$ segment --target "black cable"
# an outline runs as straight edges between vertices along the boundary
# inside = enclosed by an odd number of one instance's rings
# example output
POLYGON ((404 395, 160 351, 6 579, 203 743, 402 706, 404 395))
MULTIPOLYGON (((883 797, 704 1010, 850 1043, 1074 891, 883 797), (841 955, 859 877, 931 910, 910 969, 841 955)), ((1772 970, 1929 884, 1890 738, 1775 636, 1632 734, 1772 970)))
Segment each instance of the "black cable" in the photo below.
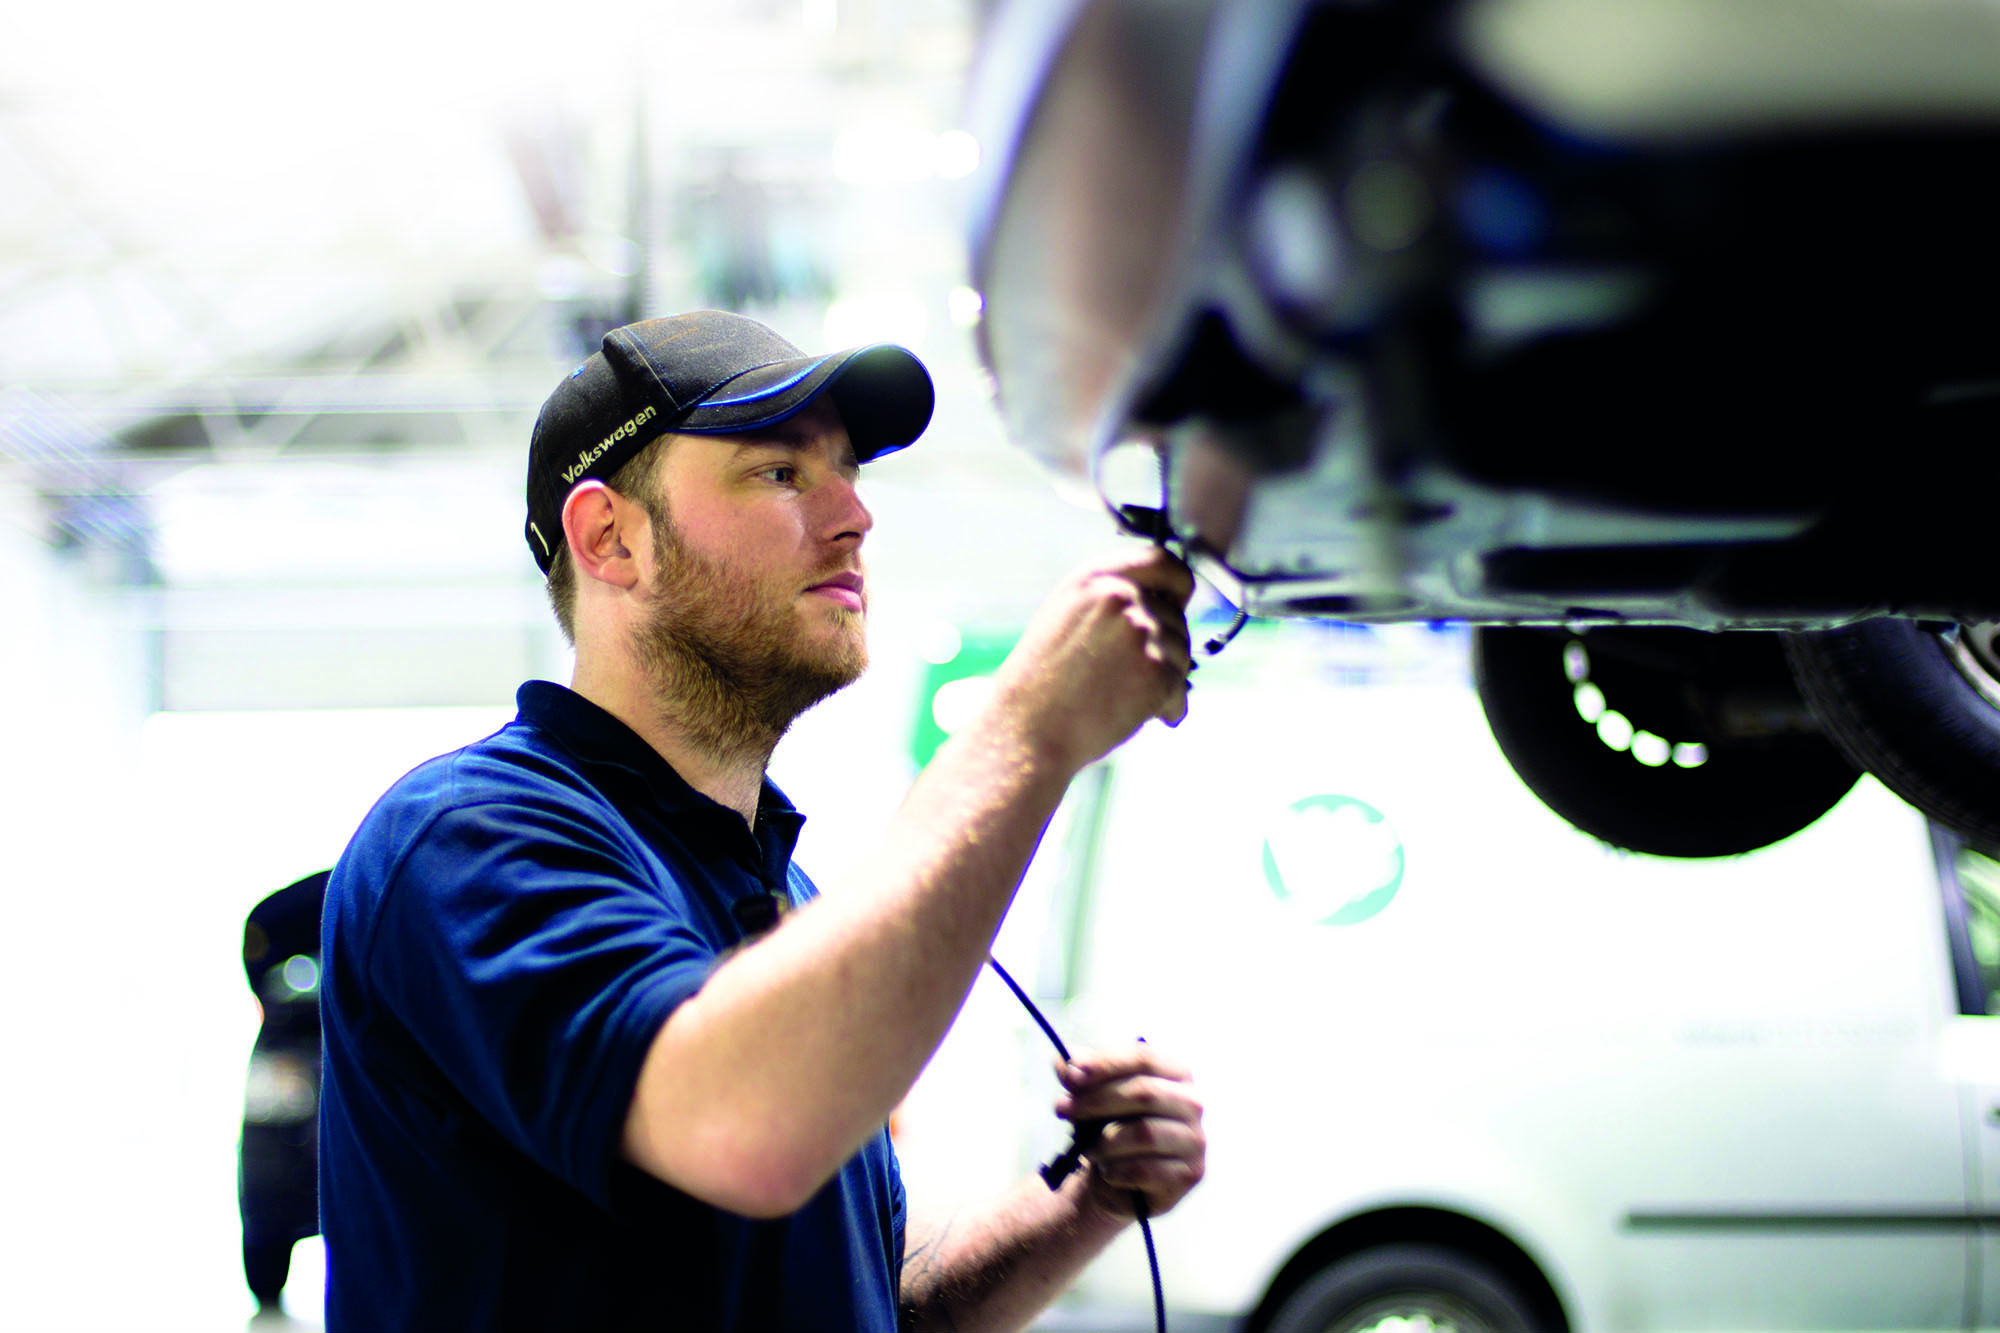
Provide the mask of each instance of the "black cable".
POLYGON ((1052 1042, 1061 1060, 1068 1064, 1071 1059, 1070 1052, 1056 1031, 1023 989, 995 959, 989 956, 988 964, 1026 1008, 1030 1015, 1052 1042))
POLYGON ((1163 1291, 1156 1251, 1149 1223, 1149 1211, 1143 1194, 1134 1190, 1131 1197, 1139 1223, 1147 1255, 1153 1291, 1156 1321, 1156 1333, 1165 1333, 1165 1319, 1163 1291))
MULTIPOLYGON (((1053 1192, 1080 1163, 1080 1159, 1095 1145, 1102 1133, 1103 1121, 1074 1123, 1071 1145, 1039 1173, 1053 1192)), ((1151 1276, 1157 1333, 1166 1333, 1163 1287, 1144 1194, 1134 1189, 1129 1195, 1143 1236, 1151 1276)), ((988 956, 988 964, 1020 1001, 1052 1043, 1064 1064, 1070 1063, 1070 1052, 1056 1031, 1025 991, 994 957, 988 956)))

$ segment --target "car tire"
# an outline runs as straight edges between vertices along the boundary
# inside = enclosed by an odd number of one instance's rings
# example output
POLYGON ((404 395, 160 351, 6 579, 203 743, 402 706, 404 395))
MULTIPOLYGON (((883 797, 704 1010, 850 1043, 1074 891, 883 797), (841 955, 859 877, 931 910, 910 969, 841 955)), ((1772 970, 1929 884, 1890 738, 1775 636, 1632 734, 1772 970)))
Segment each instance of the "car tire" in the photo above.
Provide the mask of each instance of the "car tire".
POLYGON ((1581 830, 1617 847, 1658 856, 1693 858, 1737 855, 1780 841, 1816 821, 1858 781, 1860 771, 1821 732, 1796 690, 1779 635, 1624 627, 1573 633, 1558 629, 1487 626, 1473 632, 1474 677, 1489 726, 1516 773, 1545 804, 1581 830), (1631 734, 1621 748, 1604 737, 1614 715, 1631 734))
POLYGON ((1422 1328, 1441 1333, 1525 1333, 1539 1326, 1531 1303, 1505 1276, 1480 1259, 1449 1248, 1415 1243, 1381 1245, 1344 1256, 1310 1276, 1283 1300, 1266 1326, 1267 1333, 1368 1333, 1372 1330, 1422 1328))
POLYGON ((1830 737, 1856 765, 1866 769, 1900 797, 1989 854, 2000 855, 2000 731, 2000 627, 1990 624, 1940 630, 1905 620, 1876 619, 1827 631, 1788 635, 1787 649, 1799 687, 1830 737))

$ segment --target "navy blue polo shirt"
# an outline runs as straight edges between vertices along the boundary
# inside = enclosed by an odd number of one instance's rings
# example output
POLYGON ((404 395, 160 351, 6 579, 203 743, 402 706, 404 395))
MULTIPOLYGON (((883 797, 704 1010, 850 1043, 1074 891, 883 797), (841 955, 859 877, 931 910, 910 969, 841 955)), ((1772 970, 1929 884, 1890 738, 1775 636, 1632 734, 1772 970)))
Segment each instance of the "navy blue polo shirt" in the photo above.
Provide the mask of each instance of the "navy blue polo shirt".
POLYGON ((321 1129, 321 1213, 328 1256, 328 1329, 483 1328, 894 1329, 905 1214, 902 1183, 885 1130, 798 1212, 779 1220, 749 1220, 702 1203, 628 1164, 621 1155, 622 1129, 644 1056, 663 1021, 744 938, 731 904, 770 891, 801 904, 817 892, 790 860, 804 818, 767 781, 753 833, 740 816, 690 788, 648 744, 610 714, 554 683, 523 685, 517 719, 490 737, 412 770, 371 810, 331 876, 323 926, 324 1081, 321 1129))

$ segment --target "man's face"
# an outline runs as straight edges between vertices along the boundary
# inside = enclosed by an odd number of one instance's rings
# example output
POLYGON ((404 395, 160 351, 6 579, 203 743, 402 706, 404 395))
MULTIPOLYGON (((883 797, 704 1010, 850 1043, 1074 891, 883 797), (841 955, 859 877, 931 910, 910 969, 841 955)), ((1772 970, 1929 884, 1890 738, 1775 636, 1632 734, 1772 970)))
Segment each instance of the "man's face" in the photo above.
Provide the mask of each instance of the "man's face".
POLYGON ((683 693, 706 683, 724 688, 749 703, 761 723, 780 731, 799 713, 857 678, 866 666, 866 594, 860 548, 873 520, 854 489, 858 470, 846 432, 829 400, 824 398, 768 432, 739 436, 681 436, 669 442, 652 479, 657 598, 637 634, 640 657, 668 689, 683 693))

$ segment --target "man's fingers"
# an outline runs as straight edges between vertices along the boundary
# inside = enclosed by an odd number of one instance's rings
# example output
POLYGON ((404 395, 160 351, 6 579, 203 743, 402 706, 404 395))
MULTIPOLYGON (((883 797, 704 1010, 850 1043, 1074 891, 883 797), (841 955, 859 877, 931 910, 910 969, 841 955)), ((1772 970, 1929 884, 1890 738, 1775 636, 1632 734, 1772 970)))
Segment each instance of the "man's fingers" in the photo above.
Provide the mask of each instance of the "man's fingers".
POLYGON ((1199 1124, 1198 1109, 1187 1119, 1153 1115, 1104 1121, 1097 1142, 1086 1152, 1096 1180, 1115 1191, 1143 1193, 1149 1211, 1157 1215, 1171 1209, 1205 1175, 1206 1137, 1199 1124))
POLYGON ((1099 1139, 1087 1153, 1101 1206, 1124 1216, 1133 1192, 1145 1196, 1147 1210, 1156 1216, 1172 1209, 1205 1174, 1206 1135, 1201 1125, 1203 1109, 1186 1066, 1144 1042, 1109 1051, 1083 1051, 1056 1066, 1066 1092, 1057 1102, 1057 1114, 1077 1122, 1094 1121, 1102 1125, 1099 1139))
POLYGON ((1189 565, 1161 547, 1147 547, 1126 559, 1116 562, 1112 571, 1128 579, 1143 590, 1160 594, 1170 598, 1177 607, 1184 608, 1191 599, 1195 588, 1195 579, 1189 565))
POLYGON ((1073 1092, 1104 1081, 1140 1074, 1147 1074, 1182 1082, 1191 1081, 1192 1073, 1184 1064, 1150 1044, 1136 1042, 1127 1047, 1104 1050, 1079 1051, 1066 1063, 1059 1060, 1056 1066, 1058 1077, 1073 1092))
POLYGON ((1182 607, 1155 591, 1140 589, 1139 596, 1128 604, 1125 613, 1129 621, 1150 639, 1165 645, 1178 647, 1184 655, 1191 652, 1192 634, 1182 607))
POLYGON ((1190 1124, 1199 1124, 1203 1108, 1184 1082, 1145 1076, 1137 1076, 1094 1087, 1087 1091, 1059 1098, 1055 1110, 1060 1117, 1074 1121, 1100 1120, 1105 1121, 1149 1117, 1184 1121, 1190 1124))
POLYGON ((1092 1159, 1101 1162, 1137 1159, 1175 1158, 1198 1158, 1205 1152, 1205 1139, 1194 1126, 1184 1121, 1158 1118, 1139 1118, 1108 1123, 1103 1127, 1098 1144, 1089 1151, 1092 1159))
POLYGON ((1105 1157, 1094 1151, 1090 1156, 1090 1163, 1104 1183, 1123 1189, 1141 1189, 1150 1195, 1163 1195, 1172 1191, 1186 1191, 1190 1185, 1198 1185, 1208 1163, 1201 1157, 1105 1157))
POLYGON ((1199 1109, 1191 1103, 1170 1098, 1158 1088, 1142 1084, 1137 1080, 1122 1080, 1117 1083, 1076 1095, 1058 1098, 1055 1109, 1059 1117, 1078 1122, 1152 1116, 1193 1120, 1199 1118, 1199 1109))
POLYGON ((1191 648, 1192 634, 1187 621, 1184 603, 1154 589, 1140 588, 1142 603, 1149 612, 1160 634, 1165 638, 1178 641, 1184 648, 1191 648))
POLYGON ((1161 683, 1166 693, 1153 715, 1169 726, 1176 726, 1186 717, 1188 709, 1188 678, 1194 667, 1192 638, 1182 605, 1154 589, 1140 587, 1139 598, 1126 612, 1131 623, 1146 637, 1145 656, 1167 674, 1161 683))
POLYGON ((1193 576, 1184 564, 1163 550, 1146 548, 1088 566, 1050 595, 1002 669, 1000 697, 1022 716, 1030 731, 1048 743, 1055 758, 1079 768, 1124 743, 1151 717, 1177 723, 1186 713, 1186 678, 1194 663, 1185 607, 1193 592, 1193 576))

